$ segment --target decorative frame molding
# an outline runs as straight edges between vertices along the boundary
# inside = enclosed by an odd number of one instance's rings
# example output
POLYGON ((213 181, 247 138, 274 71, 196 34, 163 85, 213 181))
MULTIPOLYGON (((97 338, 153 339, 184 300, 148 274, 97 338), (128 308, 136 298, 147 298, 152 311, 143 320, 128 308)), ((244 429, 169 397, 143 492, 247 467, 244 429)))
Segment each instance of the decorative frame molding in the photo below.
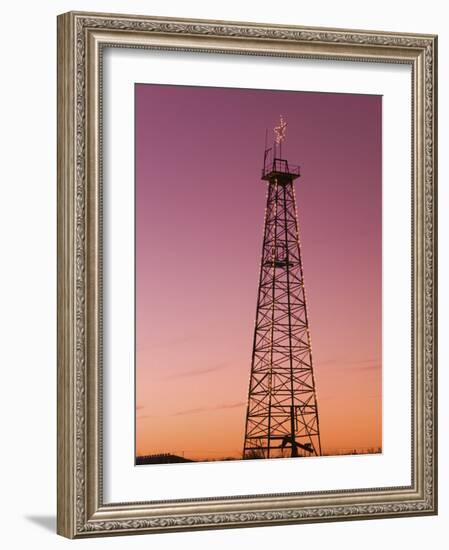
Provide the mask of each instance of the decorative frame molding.
POLYGON ((72 538, 104 535, 287 524, 293 523, 437 514, 437 359, 437 289, 436 178, 437 36, 429 35, 313 28, 245 23, 70 12, 58 17, 58 514, 57 529, 59 534, 72 538), (166 502, 104 504, 102 497, 102 414, 101 410, 102 340, 102 288, 101 77, 102 47, 109 46, 312 58, 409 64, 412 68, 413 136, 413 241, 412 262, 413 292, 412 485, 407 487, 384 488, 240 497, 223 497, 166 502))

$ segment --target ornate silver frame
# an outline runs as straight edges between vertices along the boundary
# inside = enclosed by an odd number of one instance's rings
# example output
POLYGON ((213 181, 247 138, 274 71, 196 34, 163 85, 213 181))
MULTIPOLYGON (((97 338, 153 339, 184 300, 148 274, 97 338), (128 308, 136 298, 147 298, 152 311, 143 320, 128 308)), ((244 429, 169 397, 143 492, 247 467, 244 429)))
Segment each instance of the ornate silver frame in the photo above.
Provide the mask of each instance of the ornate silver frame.
POLYGON ((59 534, 72 538, 93 536, 236 527, 437 514, 437 439, 436 374, 437 328, 436 271, 437 249, 436 226, 436 156, 437 36, 428 35, 330 29, 229 22, 70 12, 58 17, 58 512, 57 529, 59 534), (100 126, 102 49, 105 45, 117 47, 159 48, 175 50, 300 57, 409 64, 412 68, 413 180, 412 276, 413 280, 412 471, 412 485, 402 487, 243 497, 223 497, 186 501, 104 504, 102 495, 101 382, 102 364, 101 285, 101 143, 100 126))

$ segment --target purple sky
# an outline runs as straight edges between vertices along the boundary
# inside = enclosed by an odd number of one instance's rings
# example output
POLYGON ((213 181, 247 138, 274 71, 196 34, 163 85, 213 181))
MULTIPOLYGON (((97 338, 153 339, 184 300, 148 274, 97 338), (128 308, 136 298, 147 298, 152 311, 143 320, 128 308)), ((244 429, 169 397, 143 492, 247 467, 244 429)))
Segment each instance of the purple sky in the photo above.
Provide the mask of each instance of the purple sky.
POLYGON ((381 96, 146 85, 136 86, 136 346, 137 452, 141 454, 161 452, 185 452, 186 456, 210 458, 241 453, 249 375, 267 183, 260 181, 266 127, 272 142, 272 129, 282 114, 288 125, 283 154, 293 164, 300 164, 302 177, 295 183, 320 418, 323 451, 381 446, 381 96))

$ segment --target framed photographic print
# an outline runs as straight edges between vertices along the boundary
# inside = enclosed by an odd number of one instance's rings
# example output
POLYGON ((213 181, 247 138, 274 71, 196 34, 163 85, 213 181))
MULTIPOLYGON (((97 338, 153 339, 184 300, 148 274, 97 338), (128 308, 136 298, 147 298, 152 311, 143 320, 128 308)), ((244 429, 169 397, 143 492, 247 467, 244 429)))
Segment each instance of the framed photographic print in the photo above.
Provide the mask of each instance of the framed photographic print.
POLYGON ((435 514, 437 510, 436 355, 436 36, 71 12, 58 17, 58 533, 71 538, 123 534, 435 514))

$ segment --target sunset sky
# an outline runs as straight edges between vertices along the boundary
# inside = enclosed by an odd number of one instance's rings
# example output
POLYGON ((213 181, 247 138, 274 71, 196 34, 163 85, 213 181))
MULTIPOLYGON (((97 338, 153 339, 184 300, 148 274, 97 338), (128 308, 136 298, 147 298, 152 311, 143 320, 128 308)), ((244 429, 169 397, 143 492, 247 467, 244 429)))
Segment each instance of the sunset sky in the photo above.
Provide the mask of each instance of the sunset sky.
POLYGON ((293 164, 300 164, 302 176, 295 183, 323 453, 332 453, 381 447, 381 96, 212 88, 136 84, 136 451, 138 455, 166 452, 202 460, 230 457, 241 458, 243 443, 267 183, 260 180, 266 127, 272 142, 272 130, 282 114, 288 125, 282 154, 293 164))

